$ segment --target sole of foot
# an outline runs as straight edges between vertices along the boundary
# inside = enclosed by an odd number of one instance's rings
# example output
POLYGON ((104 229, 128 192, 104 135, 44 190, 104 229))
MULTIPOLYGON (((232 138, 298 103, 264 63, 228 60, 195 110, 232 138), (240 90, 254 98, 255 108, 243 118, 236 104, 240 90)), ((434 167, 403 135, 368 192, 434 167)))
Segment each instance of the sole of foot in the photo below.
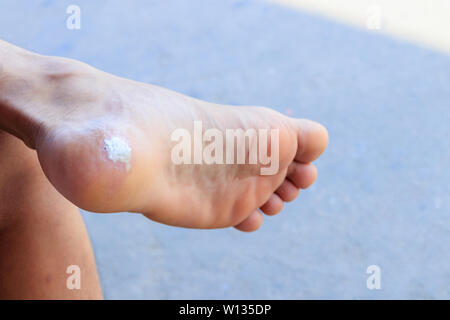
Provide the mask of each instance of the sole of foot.
MULTIPOLYGON (((284 202, 293 201, 298 195, 300 189, 308 188, 316 179, 317 171, 312 162, 322 154, 328 144, 328 132, 321 124, 308 120, 290 118, 266 107, 225 106, 202 101, 162 88, 116 77, 77 62, 65 59, 56 59, 39 79, 45 79, 44 94, 40 94, 41 100, 34 99, 40 113, 32 117, 39 126, 33 144, 37 151, 42 168, 49 180, 62 195, 81 208, 93 212, 138 212, 155 221, 170 225, 191 228, 220 228, 232 226, 241 231, 254 231, 260 227, 264 215, 274 215, 282 210, 284 202), (277 151, 271 144, 271 140, 267 138, 268 154, 272 155, 277 152, 278 163, 276 173, 269 175, 261 175, 262 164, 175 164, 171 155, 174 145, 173 132, 179 128, 193 133, 196 121, 203 123, 202 133, 211 128, 226 135, 226 130, 278 130, 277 151)), ((249 155, 251 140, 243 153, 249 155)), ((202 139, 201 144, 204 149, 208 144, 202 139)))

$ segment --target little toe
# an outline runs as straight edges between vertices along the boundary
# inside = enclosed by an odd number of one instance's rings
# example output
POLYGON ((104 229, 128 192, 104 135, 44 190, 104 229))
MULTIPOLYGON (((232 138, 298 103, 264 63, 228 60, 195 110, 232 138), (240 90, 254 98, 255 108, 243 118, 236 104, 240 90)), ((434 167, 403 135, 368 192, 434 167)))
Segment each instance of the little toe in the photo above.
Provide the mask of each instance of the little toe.
POLYGON ((257 210, 254 210, 244 221, 233 227, 240 231, 247 232, 251 232, 255 231, 261 227, 263 221, 263 217, 261 213, 257 210))

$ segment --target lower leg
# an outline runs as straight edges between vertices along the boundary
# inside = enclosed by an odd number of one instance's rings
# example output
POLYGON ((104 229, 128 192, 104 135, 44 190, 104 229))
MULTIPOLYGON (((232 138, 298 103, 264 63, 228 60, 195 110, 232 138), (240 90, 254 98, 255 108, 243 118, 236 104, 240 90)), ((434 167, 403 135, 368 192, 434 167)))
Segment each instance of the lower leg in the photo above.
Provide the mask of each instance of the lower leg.
POLYGON ((0 299, 101 299, 102 295, 93 254, 88 235, 78 209, 59 194, 48 181, 42 172, 35 152, 26 147, 19 139, 0 131, 0 148, 1 152, 0 163, 0 299), (66 284, 71 274, 66 273, 69 265, 77 265, 80 269, 80 289, 69 289, 66 284))

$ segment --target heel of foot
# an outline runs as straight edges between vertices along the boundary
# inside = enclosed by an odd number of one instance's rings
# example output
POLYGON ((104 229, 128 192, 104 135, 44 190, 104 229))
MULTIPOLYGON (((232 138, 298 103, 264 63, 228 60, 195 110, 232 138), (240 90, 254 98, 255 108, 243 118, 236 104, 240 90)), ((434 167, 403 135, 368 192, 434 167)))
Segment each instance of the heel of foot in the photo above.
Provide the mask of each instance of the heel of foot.
POLYGON ((60 130, 48 136, 38 149, 38 153, 42 168, 50 181, 60 193, 80 208, 90 211, 101 212, 109 212, 124 211, 129 209, 126 204, 128 180, 132 171, 132 146, 123 135, 107 135, 101 130, 95 130, 88 132, 81 132, 77 130, 60 130))

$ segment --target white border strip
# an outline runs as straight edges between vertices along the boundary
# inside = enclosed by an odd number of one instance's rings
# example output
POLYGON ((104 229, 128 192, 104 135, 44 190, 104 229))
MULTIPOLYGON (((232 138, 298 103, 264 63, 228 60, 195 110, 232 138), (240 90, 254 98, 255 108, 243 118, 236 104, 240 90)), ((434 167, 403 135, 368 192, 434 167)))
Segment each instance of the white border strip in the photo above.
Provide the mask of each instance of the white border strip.
POLYGON ((268 1, 311 12, 327 16, 342 22, 363 28, 370 29, 371 19, 376 18, 377 12, 376 8, 380 9, 381 26, 379 32, 391 35, 422 45, 448 53, 450 53, 450 0, 268 0, 268 1))

